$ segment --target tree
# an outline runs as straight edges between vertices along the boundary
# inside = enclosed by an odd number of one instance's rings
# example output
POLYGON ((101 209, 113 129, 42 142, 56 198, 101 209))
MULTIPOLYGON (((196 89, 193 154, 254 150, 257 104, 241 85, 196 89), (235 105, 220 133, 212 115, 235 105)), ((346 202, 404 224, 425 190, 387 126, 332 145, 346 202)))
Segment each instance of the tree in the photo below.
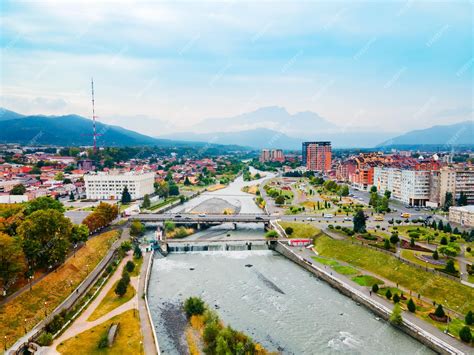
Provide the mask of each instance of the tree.
POLYGON ((292 235, 293 231, 294 231, 292 227, 290 226, 289 226, 285 228, 285 233, 288 235, 292 235))
POLYGON ((464 206, 468 204, 467 195, 462 191, 461 191, 460 195, 457 201, 457 205, 460 206, 464 206))
POLYGON ((190 186, 191 184, 191 182, 187 176, 186 177, 184 181, 184 185, 186 186, 190 186))
POLYGON ((416 311, 416 306, 413 300, 412 301, 411 297, 407 304, 407 307, 410 312, 415 313, 416 311))
POLYGON ((128 204, 132 201, 131 196, 128 190, 128 188, 129 187, 125 186, 122 193, 121 199, 121 203, 124 204, 128 204))
POLYGON ((437 225, 435 220, 433 220, 431 226, 432 229, 436 230, 437 229, 437 225))
POLYGON ((472 334, 469 326, 465 326, 460 330, 459 335, 461 340, 467 343, 470 343, 472 340, 472 334))
POLYGON ((442 220, 439 220, 438 225, 438 229, 439 231, 443 231, 444 230, 444 226, 442 220))
POLYGON ((62 213, 64 212, 64 208, 61 202, 50 197, 46 196, 44 197, 40 197, 30 201, 27 205, 25 209, 25 215, 29 215, 35 212, 35 211, 42 210, 53 209, 58 211, 62 213))
POLYGON ((468 311, 468 312, 465 317, 465 323, 468 325, 473 325, 474 323, 474 315, 472 311, 468 311))
POLYGON ((193 315, 201 315, 203 314, 205 310, 205 306, 204 302, 201 298, 197 297, 190 297, 185 301, 184 306, 184 310, 187 316, 190 317, 193 315))
POLYGON ((23 195, 26 191, 26 187, 22 184, 16 184, 10 191, 10 195, 23 195))
POLYGON ((375 186, 371 186, 370 191, 372 193, 377 193, 377 187, 375 186))
POLYGON ((432 256, 434 260, 438 260, 439 259, 439 255, 438 250, 435 250, 432 255, 432 256))
POLYGON ((142 205, 142 208, 146 209, 150 207, 151 206, 151 202, 148 194, 145 194, 144 197, 142 205))
POLYGON ((441 304, 439 304, 436 309, 434 313, 435 316, 439 318, 443 318, 445 317, 445 313, 443 308, 441 304))
POLYGON ((444 232, 449 233, 453 232, 452 231, 451 225, 448 223, 444 226, 444 232))
POLYGON ((142 257, 142 253, 141 248, 137 245, 135 245, 134 250, 134 258, 137 259, 141 259, 142 257))
POLYGON ((24 262, 24 255, 22 250, 21 245, 18 240, 4 233, 0 232, 0 278, 2 281, 3 288, 6 289, 12 279, 13 281, 25 267, 24 262))
POLYGON ((76 200, 75 199, 75 197, 73 191, 71 191, 69 196, 69 200, 72 201, 76 200))
POLYGON ((440 241, 440 244, 443 245, 447 245, 448 243, 448 241, 446 237, 444 236, 443 236, 440 241))
POLYGON ((278 233, 274 230, 268 230, 270 231, 266 232, 265 237, 268 238, 278 238, 278 233))
POLYGON ((145 232, 145 227, 143 223, 142 224, 139 220, 135 220, 133 221, 132 221, 130 229, 130 235, 133 236, 142 236, 145 232))
POLYGON ((390 240, 388 239, 384 239, 384 249, 389 250, 391 247, 390 240))
POLYGON ((73 228, 71 221, 60 212, 52 209, 36 211, 29 215, 18 228, 18 235, 21 239, 24 252, 30 267, 34 268, 51 266, 64 261, 71 243, 70 244, 73 228))
POLYGON ((390 317, 390 323, 394 324, 395 325, 400 325, 403 323, 402 314, 401 316, 402 312, 399 303, 396 303, 392 311, 392 313, 390 317))
POLYGON ((161 197, 166 198, 169 196, 169 186, 168 182, 164 181, 163 181, 159 183, 155 183, 155 191, 157 195, 161 197))
POLYGON ((89 234, 89 230, 87 226, 83 224, 79 224, 81 225, 73 225, 70 239, 71 243, 76 244, 80 242, 84 242, 87 241, 89 234))
POLYGON ((450 259, 446 262, 445 271, 449 273, 456 274, 457 272, 456 267, 455 269, 454 261, 450 259))
POLYGON ((349 194, 349 189, 348 185, 344 184, 344 186, 343 184, 340 190, 340 195, 343 196, 348 196, 349 194))
POLYGON ((127 269, 127 272, 132 273, 135 268, 135 263, 133 261, 129 260, 129 262, 128 260, 125 266, 126 271, 127 269))
POLYGON ((391 289, 387 289, 386 293, 385 294, 385 295, 387 299, 391 299, 392 295, 391 291, 389 290, 391 289))
POLYGON ((398 303, 400 302, 400 298, 396 292, 395 295, 393 297, 393 301, 394 303, 398 303))
POLYGON ((130 241, 127 240, 122 242, 120 248, 123 252, 127 252, 131 250, 132 249, 132 245, 130 241))
POLYGON ((353 223, 354 227, 353 228, 354 232, 359 233, 364 233, 366 230, 366 220, 367 218, 364 213, 362 209, 358 209, 355 215, 354 214, 353 223))
POLYGON ((379 289, 379 287, 377 283, 374 283, 372 286, 372 292, 377 293, 379 289))
POLYGON ((169 195, 172 196, 178 196, 180 193, 178 185, 177 185, 174 183, 170 183, 169 188, 169 195))
POLYGON ((285 202, 285 197, 283 195, 279 195, 277 198, 276 196, 275 203, 279 205, 283 205, 285 202))
POLYGON ((59 181, 63 181, 64 179, 64 174, 61 172, 59 172, 55 175, 54 180, 59 181))
POLYGON ((119 297, 123 297, 127 291, 128 285, 125 281, 124 279, 120 279, 117 284, 114 291, 119 297))
POLYGON ((443 210, 445 211, 449 211, 449 207, 453 206, 454 203, 453 198, 453 194, 450 192, 446 192, 445 197, 445 201, 443 206, 443 210))
POLYGON ((389 190, 387 190, 384 192, 384 196, 389 200, 391 197, 391 191, 389 190))
POLYGON ((393 244, 395 244, 399 242, 399 240, 400 240, 397 232, 392 232, 392 234, 390 238, 390 242, 393 244))

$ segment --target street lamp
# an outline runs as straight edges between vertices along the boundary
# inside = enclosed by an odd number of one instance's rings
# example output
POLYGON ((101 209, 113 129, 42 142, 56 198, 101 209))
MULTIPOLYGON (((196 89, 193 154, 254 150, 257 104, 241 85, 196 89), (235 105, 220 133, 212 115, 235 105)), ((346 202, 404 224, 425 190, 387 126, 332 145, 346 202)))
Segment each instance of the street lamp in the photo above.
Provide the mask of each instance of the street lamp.
POLYGON ((24 329, 25 335, 27 333, 27 329, 26 328, 27 324, 27 320, 25 317, 24 322, 24 329))
POLYGON ((44 305, 45 318, 47 315, 47 303, 45 300, 44 305))
POLYGON ((32 281, 34 277, 31 273, 28 277, 30 289, 30 293, 32 290, 32 281))
POLYGON ((7 350, 7 337, 5 334, 4 339, 4 349, 6 353, 7 350))

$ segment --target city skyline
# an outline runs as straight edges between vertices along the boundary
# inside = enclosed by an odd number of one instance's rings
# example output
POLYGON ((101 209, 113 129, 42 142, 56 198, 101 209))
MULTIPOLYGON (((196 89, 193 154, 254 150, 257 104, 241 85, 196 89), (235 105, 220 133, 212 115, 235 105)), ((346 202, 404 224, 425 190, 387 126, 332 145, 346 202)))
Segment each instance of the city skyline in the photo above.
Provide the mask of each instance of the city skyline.
POLYGON ((119 115, 128 118, 139 116, 175 123, 180 128, 187 128, 208 117, 228 117, 268 106, 283 106, 291 113, 310 110, 341 127, 367 127, 401 132, 404 124, 414 128, 424 128, 436 124, 447 124, 472 119, 472 6, 469 2, 445 3, 420 2, 360 3, 339 2, 241 4, 229 3, 130 3, 121 1, 93 3, 15 2, 2 2, 2 106, 26 114, 62 114, 73 113, 90 116, 89 82, 92 75, 96 80, 97 110, 101 120, 107 124, 119 115))

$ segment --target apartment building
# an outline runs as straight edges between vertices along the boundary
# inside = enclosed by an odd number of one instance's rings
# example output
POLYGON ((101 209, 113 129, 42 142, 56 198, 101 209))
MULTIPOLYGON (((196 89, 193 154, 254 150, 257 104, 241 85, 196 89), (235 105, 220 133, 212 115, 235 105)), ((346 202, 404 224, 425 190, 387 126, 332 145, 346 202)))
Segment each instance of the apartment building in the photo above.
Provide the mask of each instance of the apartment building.
POLYGON ((112 171, 110 172, 106 172, 92 173, 84 175, 84 178, 86 190, 86 196, 88 199, 99 200, 116 200, 120 198, 126 185, 133 200, 141 198, 146 194, 152 194, 154 191, 155 172, 149 172, 144 173, 140 172, 129 172, 123 173, 112 171))
POLYGON ((474 204, 474 167, 458 166, 447 166, 440 169, 439 174, 439 186, 438 190, 439 196, 438 200, 440 205, 444 205, 446 198, 446 193, 448 192, 452 193, 454 199, 456 200, 461 196, 461 192, 466 195, 468 204, 474 204))
POLYGON ((276 162, 283 162, 285 161, 285 157, 283 153, 283 150, 279 149, 271 149, 273 150, 266 149, 262 149, 261 152, 259 159, 260 162, 267 162, 271 161, 276 162))
POLYGON ((303 142, 302 149, 303 165, 305 165, 307 170, 311 171, 328 172, 331 170, 332 155, 331 146, 331 142, 326 141, 324 142, 303 142))
POLYGON ((449 210, 449 222, 459 224, 465 227, 474 227, 474 205, 467 205, 469 206, 454 207, 450 207, 449 210))

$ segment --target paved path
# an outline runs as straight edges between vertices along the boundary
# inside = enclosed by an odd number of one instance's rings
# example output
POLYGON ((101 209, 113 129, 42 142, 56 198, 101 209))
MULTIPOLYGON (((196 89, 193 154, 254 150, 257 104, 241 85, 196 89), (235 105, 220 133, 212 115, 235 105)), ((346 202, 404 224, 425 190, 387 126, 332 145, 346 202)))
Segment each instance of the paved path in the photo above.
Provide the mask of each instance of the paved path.
MULTIPOLYGON (((138 299, 138 293, 128 301, 101 317, 93 321, 88 321, 88 319, 105 297, 109 291, 121 277, 123 269, 127 261, 132 260, 132 253, 129 251, 129 255, 124 258, 117 269, 99 293, 98 295, 87 308, 73 323, 60 337, 56 338, 51 346, 42 349, 41 354, 59 354, 56 349, 59 344, 85 331, 103 323, 104 322, 126 311, 137 307, 138 299)), ((130 283, 137 291, 139 282, 139 277, 131 277, 130 283)))
MULTIPOLYGON (((387 308, 392 309, 394 305, 393 303, 378 295, 370 294, 370 289, 365 286, 361 286, 353 281, 347 276, 339 274, 329 267, 319 263, 310 257, 315 255, 312 251, 305 248, 292 247, 291 250, 300 256, 311 261, 313 265, 317 266, 317 268, 326 273, 328 273, 342 283, 348 285, 352 288, 357 290, 361 293, 370 296, 373 301, 387 308)), ((472 348, 455 339, 447 334, 443 333, 439 329, 417 317, 409 312, 403 312, 403 318, 414 324, 423 330, 431 334, 435 337, 460 350, 466 354, 472 354, 472 348)), ((364 270, 363 273, 366 274, 371 275, 380 279, 384 280, 385 284, 391 286, 395 286, 394 283, 368 271, 364 270)), ((397 288, 404 290, 407 296, 410 293, 400 287, 397 288)), ((341 261, 340 264, 349 265, 341 261)))
POLYGON ((146 276, 148 265, 152 256, 152 252, 143 253, 143 259, 138 286, 137 296, 138 298, 138 308, 140 316, 141 332, 142 330, 144 351, 146 355, 157 355, 157 350, 155 344, 154 336, 153 331, 153 326, 150 322, 146 305, 145 300, 143 296, 147 287, 146 282, 146 276))

